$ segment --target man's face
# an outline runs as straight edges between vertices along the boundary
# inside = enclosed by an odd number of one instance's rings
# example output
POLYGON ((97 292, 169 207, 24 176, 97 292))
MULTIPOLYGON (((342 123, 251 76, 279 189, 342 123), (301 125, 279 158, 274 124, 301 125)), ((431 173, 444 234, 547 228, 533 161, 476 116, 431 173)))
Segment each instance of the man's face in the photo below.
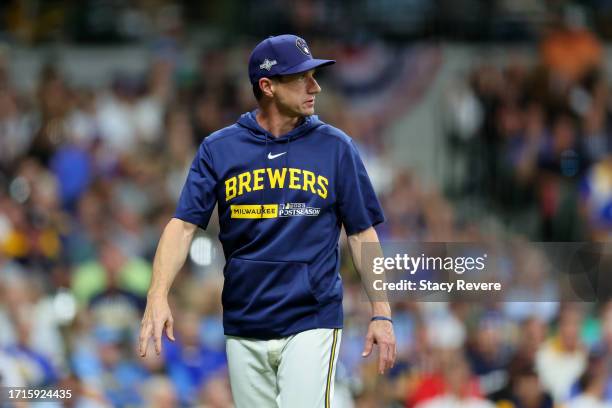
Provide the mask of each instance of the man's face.
POLYGON ((302 73, 287 75, 280 77, 274 81, 274 88, 275 102, 280 112, 290 117, 314 115, 315 95, 319 93, 321 89, 314 77, 315 71, 314 69, 302 73))

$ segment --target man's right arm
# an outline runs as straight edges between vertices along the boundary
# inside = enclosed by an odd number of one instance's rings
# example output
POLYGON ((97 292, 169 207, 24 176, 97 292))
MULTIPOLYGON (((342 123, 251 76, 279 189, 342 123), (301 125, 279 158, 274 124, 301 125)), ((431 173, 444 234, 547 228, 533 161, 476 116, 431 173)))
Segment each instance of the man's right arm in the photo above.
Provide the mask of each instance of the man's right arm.
POLYGON ((149 340, 153 335, 156 353, 161 354, 161 338, 164 327, 168 338, 174 341, 173 328, 173 318, 168 303, 168 293, 177 274, 185 262, 191 242, 198 226, 173 217, 165 228, 158 245, 154 260, 152 279, 147 298, 147 303, 142 322, 139 343, 139 350, 141 357, 146 356, 149 340))

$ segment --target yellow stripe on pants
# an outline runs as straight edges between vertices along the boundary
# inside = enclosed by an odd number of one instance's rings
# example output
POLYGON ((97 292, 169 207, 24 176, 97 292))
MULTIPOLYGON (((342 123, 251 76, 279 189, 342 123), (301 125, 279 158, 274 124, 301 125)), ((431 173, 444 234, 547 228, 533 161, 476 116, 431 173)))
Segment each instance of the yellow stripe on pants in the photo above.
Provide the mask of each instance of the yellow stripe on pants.
POLYGON ((333 367, 337 341, 338 329, 334 329, 333 334, 333 339, 331 351, 330 356, 328 372, 326 385, 325 398, 325 408, 330 408, 331 404, 330 398, 331 386, 333 367))

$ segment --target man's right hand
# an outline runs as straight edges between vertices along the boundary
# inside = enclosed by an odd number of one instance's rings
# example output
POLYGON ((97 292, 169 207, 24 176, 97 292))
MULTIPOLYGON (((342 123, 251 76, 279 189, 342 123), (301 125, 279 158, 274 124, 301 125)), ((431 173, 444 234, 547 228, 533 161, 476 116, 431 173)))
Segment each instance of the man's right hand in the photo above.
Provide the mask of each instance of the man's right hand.
POLYGON ((170 340, 175 341, 173 333, 173 318, 168 303, 167 296, 150 294, 147 298, 147 304, 142 321, 139 342, 139 351, 142 358, 146 356, 149 340, 153 335, 155 347, 155 350, 158 355, 161 353, 161 340, 162 332, 165 326, 167 336, 170 340))
POLYGON ((173 318, 168 303, 168 294, 175 276, 184 264, 193 238, 198 226, 173 217, 168 223, 163 232, 154 258, 151 285, 148 292, 147 303, 142 322, 139 344, 139 352, 142 357, 146 356, 149 339, 153 336, 157 354, 161 354, 161 338, 163 329, 165 328, 167 337, 174 342, 173 327, 173 318))

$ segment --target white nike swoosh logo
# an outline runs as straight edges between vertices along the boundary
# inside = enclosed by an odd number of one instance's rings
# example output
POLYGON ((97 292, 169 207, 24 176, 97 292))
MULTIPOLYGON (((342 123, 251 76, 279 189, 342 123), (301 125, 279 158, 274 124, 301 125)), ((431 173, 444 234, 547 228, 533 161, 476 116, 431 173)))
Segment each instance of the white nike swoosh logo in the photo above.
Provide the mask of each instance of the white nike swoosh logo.
POLYGON ((283 155, 287 153, 285 152, 283 152, 278 154, 272 155, 271 151, 268 155, 268 159, 274 159, 283 155))

